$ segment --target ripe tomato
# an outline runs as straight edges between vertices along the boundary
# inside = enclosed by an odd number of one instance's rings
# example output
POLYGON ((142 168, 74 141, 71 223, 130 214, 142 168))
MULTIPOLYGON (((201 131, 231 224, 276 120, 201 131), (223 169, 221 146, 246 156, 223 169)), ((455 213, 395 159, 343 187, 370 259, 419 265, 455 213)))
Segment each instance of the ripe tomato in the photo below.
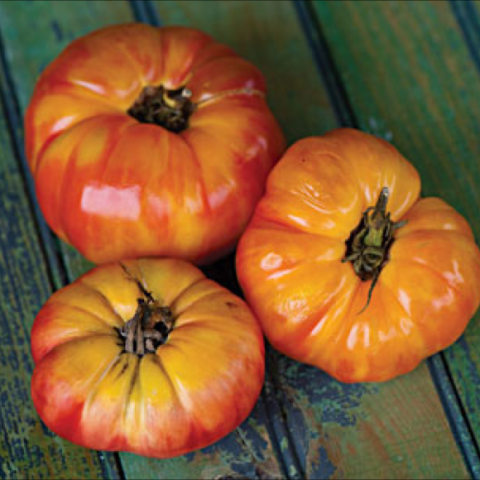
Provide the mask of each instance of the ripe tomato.
POLYGON ((264 372, 264 353, 263 336, 259 325, 243 301, 204 276, 198 269, 181 260, 161 259, 140 259, 97 267, 70 285, 56 292, 40 311, 34 323, 31 336, 32 353, 36 364, 31 385, 33 402, 40 416, 51 430, 70 441, 92 449, 131 451, 142 455, 162 458, 176 456, 213 443, 237 427, 251 411, 262 387, 264 372))
POLYGON ((296 359, 319 367, 343 382, 383 381, 412 370, 424 358, 450 345, 460 336, 480 303, 480 253, 468 224, 454 209, 438 198, 419 199, 420 181, 417 171, 396 149, 384 141, 352 129, 341 129, 320 137, 304 139, 292 146, 272 171, 267 182, 266 194, 259 203, 252 220, 240 242, 237 253, 237 273, 247 299, 259 319, 270 342, 280 351, 296 359))
POLYGON ((264 79, 258 69, 199 30, 177 27, 157 28, 142 24, 129 24, 105 28, 74 41, 41 75, 26 114, 26 152, 35 181, 39 204, 50 227, 64 240, 72 244, 86 257, 97 264, 143 256, 172 256, 204 263, 220 256, 232 248, 245 227, 263 190, 267 174, 284 149, 284 138, 266 104, 264 79))

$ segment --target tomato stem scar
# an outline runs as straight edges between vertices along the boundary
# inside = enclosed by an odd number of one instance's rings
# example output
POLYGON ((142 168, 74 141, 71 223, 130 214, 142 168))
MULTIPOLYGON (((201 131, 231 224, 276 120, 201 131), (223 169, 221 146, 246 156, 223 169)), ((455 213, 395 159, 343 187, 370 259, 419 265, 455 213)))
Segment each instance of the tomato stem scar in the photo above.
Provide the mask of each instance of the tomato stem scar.
POLYGON ((193 92, 184 86, 174 90, 169 90, 162 86, 147 86, 142 91, 131 107, 127 111, 127 113, 141 123, 149 123, 161 126, 175 133, 179 133, 187 128, 190 115, 195 111, 196 106, 190 99, 193 92))
POLYGON ((370 303, 373 291, 377 283, 381 271, 388 262, 388 252, 394 240, 394 232, 406 224, 406 221, 394 222, 390 219, 390 212, 387 212, 387 205, 389 197, 389 191, 388 187, 384 187, 380 193, 379 197, 375 206, 368 207, 362 214, 362 218, 358 226, 352 231, 350 236, 346 243, 346 254, 342 262, 351 262, 355 272, 362 281, 367 281, 372 280, 368 295, 367 303, 359 313, 363 313, 370 303))
POLYGON ((118 329, 119 334, 124 343, 125 352, 135 354, 141 357, 148 353, 155 353, 159 346, 165 343, 169 334, 173 328, 173 316, 170 308, 166 306, 161 305, 144 286, 144 285, 129 272, 123 264, 121 264, 129 279, 136 283, 143 297, 137 299, 138 304, 134 316, 118 329))

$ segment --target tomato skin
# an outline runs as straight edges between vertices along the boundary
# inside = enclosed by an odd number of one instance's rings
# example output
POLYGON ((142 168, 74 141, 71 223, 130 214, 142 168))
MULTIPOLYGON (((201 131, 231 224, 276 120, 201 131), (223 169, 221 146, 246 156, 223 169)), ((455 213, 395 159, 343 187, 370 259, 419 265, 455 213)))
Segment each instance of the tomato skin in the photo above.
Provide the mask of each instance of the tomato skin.
POLYGON ((69 441, 92 449, 128 451, 151 457, 167 458, 183 454, 214 443, 237 427, 249 414, 259 396, 264 376, 264 351, 263 336, 259 324, 243 301, 204 276, 199 270, 184 261, 167 259, 141 259, 123 262, 123 266, 156 298, 171 308, 175 324, 166 342, 153 353, 148 353, 142 357, 124 351, 124 345, 116 329, 134 316, 142 292, 118 263, 97 267, 70 285, 56 292, 36 316, 31 335, 32 354, 36 364, 31 383, 31 393, 36 410, 49 428, 69 441))
POLYGON ((414 167, 387 142, 353 129, 339 129, 325 135, 301 140, 292 146, 273 169, 267 181, 266 193, 259 203, 250 224, 239 242, 236 261, 238 278, 249 304, 259 320, 269 341, 281 352, 300 361, 317 366, 343 382, 385 381, 412 370, 425 358, 449 346, 461 335, 480 303, 480 253, 468 223, 454 209, 438 198, 419 198, 420 179, 414 167), (395 232, 387 263, 381 271, 369 304, 365 309, 372 280, 361 281, 350 262, 342 262, 346 254, 346 242, 361 220, 363 211, 375 204, 383 187, 388 187, 390 194, 387 207, 394 221, 407 220, 406 224, 395 232))
POLYGON ((74 41, 44 71, 38 81, 25 117, 26 153, 34 177, 39 204, 48 224, 58 236, 78 249, 87 258, 97 264, 144 256, 171 256, 205 264, 232 249, 247 224, 257 202, 263 193, 266 176, 285 148, 285 140, 265 101, 265 82, 258 69, 200 31, 182 27, 157 28, 142 24, 128 24, 104 28, 74 41), (197 107, 189 119, 188 128, 180 133, 173 133, 157 125, 140 123, 126 113, 147 85, 164 87, 173 90, 186 86, 192 93, 191 99, 197 107))

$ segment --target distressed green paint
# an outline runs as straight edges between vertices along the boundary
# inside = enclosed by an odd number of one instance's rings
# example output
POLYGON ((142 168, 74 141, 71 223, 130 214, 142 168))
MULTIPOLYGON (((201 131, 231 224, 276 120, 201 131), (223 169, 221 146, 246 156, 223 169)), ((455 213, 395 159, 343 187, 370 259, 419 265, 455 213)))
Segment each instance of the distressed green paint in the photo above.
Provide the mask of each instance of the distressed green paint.
MULTIPOLYGON (((454 376, 454 381, 463 401, 478 442, 480 442, 480 343, 480 316, 478 313, 467 330, 465 336, 453 347, 445 353, 454 376)), ((471 48, 475 50, 476 57, 478 62, 480 51, 480 5, 476 2, 459 2, 454 7, 459 10, 465 21, 464 28, 468 29, 468 34, 472 35, 472 29, 476 34, 471 37, 472 41, 471 48)), ((470 105, 470 113, 476 117, 471 123, 478 128, 480 121, 480 100, 478 96, 480 79, 480 62, 476 64, 476 69, 471 65, 468 72, 461 72, 463 78, 466 73, 469 77, 463 81, 471 81, 475 84, 474 91, 467 90, 464 85, 463 91, 468 92, 468 101, 470 105)), ((478 168, 480 154, 480 143, 476 135, 476 143, 473 149, 469 150, 463 158, 464 162, 467 158, 469 163, 473 161, 478 168)), ((480 238, 480 223, 478 211, 479 202, 476 202, 476 218, 473 226, 477 242, 480 238)), ((477 171, 472 179, 478 184, 480 177, 477 171)), ((467 202, 475 200, 463 195, 462 200, 467 202)), ((462 57, 467 56, 462 47, 462 57)), ((472 60, 472 52, 470 52, 470 60, 472 60)), ((469 60, 465 58, 465 65, 469 60)))
POLYGON ((317 472, 322 471, 323 456, 326 451, 335 468, 331 473, 331 478, 438 478, 469 478, 453 440, 437 398, 430 385, 425 379, 429 377, 427 368, 423 365, 410 374, 385 384, 373 385, 344 385, 334 381, 310 367, 299 369, 289 360, 282 358, 278 362, 285 373, 280 377, 280 387, 286 398, 290 415, 294 416, 297 428, 303 424, 309 427, 300 444, 307 462, 306 477, 317 478, 317 472), (317 383, 311 382, 313 376, 317 377, 317 383))
MULTIPOLYGON (((318 1, 315 6, 360 124, 363 128, 388 138, 415 164, 422 176, 424 195, 441 196, 467 218, 478 241, 480 237, 480 143, 479 139, 480 111, 480 73, 475 66, 460 28, 448 2, 362 2, 361 6, 353 2, 342 2, 342 6, 318 1)), ((463 337, 444 354, 478 443, 480 438, 480 315, 476 314, 463 337)), ((479 5, 471 2, 479 15, 479 5)), ((473 45, 480 51, 480 41, 473 45)))
MULTIPOLYGON (((98 454, 73 445, 52 434, 44 427, 34 409, 30 395, 30 380, 33 369, 33 361, 30 354, 29 335, 34 318, 41 306, 52 293, 34 222, 26 196, 21 173, 13 153, 3 112, 0 107, 0 331, 0 402, 0 478, 116 478, 115 466, 110 455, 101 460, 98 454)), ((4 73, 0 71, 0 84, 5 85, 4 73)))
POLYGON ((157 460, 143 458, 130 454, 125 454, 123 458, 127 478, 157 479, 160 471, 161 478, 170 479, 212 479, 225 476, 255 478, 283 478, 276 461, 267 448, 270 441, 267 437, 258 438, 258 432, 264 429, 258 427, 264 422, 263 417, 258 424, 258 411, 261 407, 258 405, 248 420, 219 443, 205 449, 172 459, 162 460, 160 467, 157 460))
POLYGON ((424 364, 410 374, 384 384, 367 384, 345 385, 335 381, 313 367, 302 365, 275 353, 270 360, 270 369, 276 378, 277 391, 281 393, 279 400, 286 411, 288 423, 294 438, 293 443, 308 478, 434 478, 438 477, 465 478, 469 477, 430 379, 428 370, 424 364))
MULTIPOLYGON (((315 369, 297 363, 269 350, 267 362, 268 370, 265 392, 248 421, 217 445, 176 459, 166 460, 145 459, 131 454, 122 454, 121 459, 127 478, 213 478, 218 475, 242 474, 251 477, 281 477, 282 473, 275 455, 272 442, 276 441, 283 458, 297 457, 301 468, 310 478, 430 478, 439 477, 464 478, 468 477, 425 365, 410 375, 383 385, 341 385, 315 369), (265 424, 267 416, 272 423, 268 429, 265 424)), ((268 99, 289 140, 323 132, 335 126, 334 115, 291 3, 287 2, 162 2, 155 2, 163 22, 170 24, 186 24, 206 30, 258 65, 265 75, 269 89, 268 99)), ((125 2, 18 2, 0 2, 0 24, 7 55, 22 107, 26 108, 37 74, 70 40, 99 26, 131 20, 131 11, 125 2)), ((36 428, 31 431, 33 453, 19 451, 19 461, 34 457, 39 448, 50 452, 49 442, 61 445, 78 456, 78 465, 88 464, 85 458, 95 459, 95 453, 67 445, 47 431, 36 428)), ((343 24, 340 9, 329 5, 327 24, 331 35, 336 26, 331 25, 332 17, 346 32, 335 34, 335 62, 350 49, 360 48, 350 43, 366 41, 358 32, 349 32, 348 22, 343 24)), ((371 115, 369 102, 358 103, 359 92, 371 84, 357 77, 360 87, 346 83, 350 91, 355 87, 354 109, 364 125, 387 137, 393 132, 380 114, 371 115)), ((73 249, 62 244, 61 251, 71 278, 76 277, 89 266, 73 249)), ((9 267, 13 260, 22 262, 38 248, 35 235, 28 236, 26 232, 21 237, 30 240, 30 248, 24 250, 1 250, 9 267)), ((392 81, 400 81, 376 59, 376 55, 396 55, 396 47, 383 51, 382 42, 372 41, 371 63, 392 81)), ((21 271, 35 278, 44 266, 37 258, 13 275, 17 282, 22 279, 21 271)), ((68 465, 61 474, 37 469, 34 464, 31 471, 34 476, 71 477, 68 465)), ((3 303, 7 317, 15 307, 15 290, 9 290, 3 303)), ((376 24, 374 36, 382 34, 391 39, 390 24, 376 24)), ((301 476, 294 463, 285 462, 287 471, 292 478, 301 476)), ((440 16, 433 23, 440 32, 446 20, 440 16)), ((342 63, 341 74, 349 77, 348 64, 342 63)), ((15 381, 25 390, 26 380, 24 375, 15 381)), ((9 477, 15 461, 5 467, 5 476, 9 477)), ((16 309, 24 315, 30 315, 23 304, 16 309)), ((431 164, 424 169, 441 176, 431 164)), ((93 478, 95 474, 78 472, 78 476, 93 478)), ((59 463, 67 454, 49 460, 59 463)), ((22 356, 23 368, 28 368, 28 361, 22 356)), ((42 301, 49 294, 48 289, 42 293, 42 301)), ((16 408, 26 403, 16 399, 16 408)), ((6 345, 18 346, 7 338, 6 345)), ((399 104, 405 106, 405 98, 399 104)))

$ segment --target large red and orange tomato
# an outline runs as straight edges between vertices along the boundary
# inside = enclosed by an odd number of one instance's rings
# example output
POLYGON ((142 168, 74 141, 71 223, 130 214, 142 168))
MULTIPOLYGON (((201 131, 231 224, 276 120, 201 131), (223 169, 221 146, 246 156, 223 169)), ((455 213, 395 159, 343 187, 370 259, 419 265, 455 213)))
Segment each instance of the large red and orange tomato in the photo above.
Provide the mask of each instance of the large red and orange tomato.
POLYGON ((142 256, 172 256, 204 264, 232 249, 245 227, 264 188, 266 176, 284 149, 284 138, 265 101, 265 82, 259 70, 231 50, 198 30, 180 27, 157 28, 142 24, 127 24, 104 28, 74 41, 45 69, 37 83, 25 117, 26 153, 35 182, 39 204, 48 224, 61 238, 75 247, 92 262, 101 263, 142 256))

